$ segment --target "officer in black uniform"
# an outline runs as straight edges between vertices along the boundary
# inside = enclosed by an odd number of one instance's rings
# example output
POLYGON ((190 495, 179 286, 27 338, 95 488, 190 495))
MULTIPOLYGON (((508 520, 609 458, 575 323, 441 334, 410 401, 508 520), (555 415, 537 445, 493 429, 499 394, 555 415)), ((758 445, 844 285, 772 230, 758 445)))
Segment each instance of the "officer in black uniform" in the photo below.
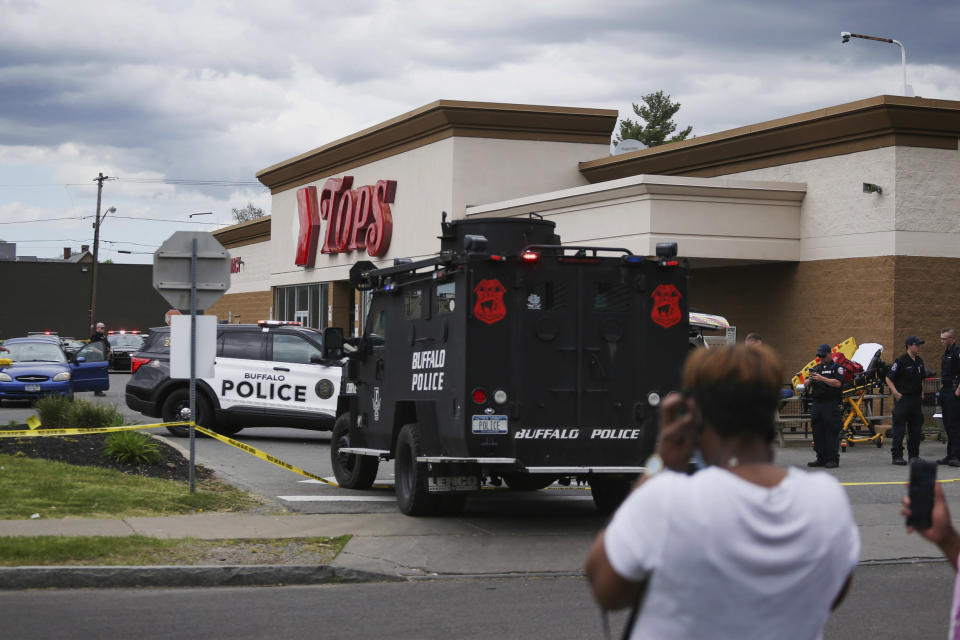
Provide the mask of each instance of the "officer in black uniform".
POLYGON ((839 436, 842 426, 841 411, 843 368, 838 366, 830 357, 831 349, 828 344, 821 344, 816 352, 820 362, 809 371, 808 383, 811 387, 811 425, 817 459, 809 462, 808 467, 838 468, 839 464, 839 436))
POLYGON ((923 418, 921 406, 924 365, 919 355, 919 347, 925 341, 916 336, 910 336, 905 341, 906 353, 900 356, 890 368, 886 378, 886 382, 895 400, 895 406, 893 412, 893 435, 892 452, 894 465, 906 465, 903 455, 903 442, 905 431, 907 435, 907 446, 908 458, 912 460, 919 457, 919 448, 923 418))
POLYGON ((960 401, 958 383, 960 379, 960 347, 956 343, 955 332, 953 328, 946 328, 941 331, 940 339, 945 348, 941 363, 941 381, 940 402, 943 426, 947 436, 947 453, 945 457, 937 460, 937 464, 948 464, 954 467, 960 467, 960 401))

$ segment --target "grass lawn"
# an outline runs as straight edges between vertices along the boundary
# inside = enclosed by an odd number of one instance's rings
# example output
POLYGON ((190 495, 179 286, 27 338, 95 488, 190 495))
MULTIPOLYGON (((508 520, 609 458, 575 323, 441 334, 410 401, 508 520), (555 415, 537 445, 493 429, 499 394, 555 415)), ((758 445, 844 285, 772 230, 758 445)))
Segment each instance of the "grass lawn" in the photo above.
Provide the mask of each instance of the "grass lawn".
POLYGON ((334 559, 351 536, 277 539, 216 540, 182 539, 161 539, 142 536, 112 537, 86 537, 38 536, 0 538, 0 566, 78 566, 213 565, 244 565, 255 564, 272 565, 291 564, 308 565, 327 564, 334 559))
POLYGON ((215 480, 206 480, 197 484, 197 490, 191 494, 187 483, 131 475, 105 468, 71 465, 43 459, 0 455, 0 519, 24 519, 31 518, 159 516, 207 511, 242 511, 260 505, 258 499, 240 490, 215 480))

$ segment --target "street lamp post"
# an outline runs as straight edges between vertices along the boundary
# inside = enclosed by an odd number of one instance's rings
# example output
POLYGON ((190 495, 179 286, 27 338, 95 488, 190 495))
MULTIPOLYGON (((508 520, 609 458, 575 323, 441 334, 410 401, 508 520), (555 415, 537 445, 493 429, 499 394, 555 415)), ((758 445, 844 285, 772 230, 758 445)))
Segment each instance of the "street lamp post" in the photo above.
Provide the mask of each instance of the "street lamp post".
POLYGON ((95 219, 93 224, 94 232, 93 259, 90 310, 90 316, 91 334, 96 323, 96 304, 97 282, 98 259, 99 237, 100 226, 104 218, 110 213, 116 213, 116 207, 111 207, 104 212, 103 218, 101 218, 100 213, 102 189, 103 181, 109 178, 100 173, 96 180, 98 184, 97 205, 95 219))
POLYGON ((906 60, 905 49, 902 43, 894 39, 865 35, 842 31, 841 33, 842 43, 850 42, 850 38, 856 38, 865 39, 895 44, 899 46, 901 52, 902 70, 902 92, 904 96, 911 96, 912 91, 907 83, 906 68, 906 60))

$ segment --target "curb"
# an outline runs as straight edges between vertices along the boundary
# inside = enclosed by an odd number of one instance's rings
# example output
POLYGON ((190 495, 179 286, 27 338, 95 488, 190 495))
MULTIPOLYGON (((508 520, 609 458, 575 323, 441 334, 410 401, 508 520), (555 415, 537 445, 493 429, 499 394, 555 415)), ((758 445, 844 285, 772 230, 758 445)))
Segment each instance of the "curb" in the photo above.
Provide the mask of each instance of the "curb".
POLYGON ((354 583, 375 582, 403 582, 405 578, 348 568, 332 567, 328 565, 228 565, 226 566, 48 566, 0 567, 0 590, 63 588, 196 587, 253 586, 267 586, 297 584, 354 583))

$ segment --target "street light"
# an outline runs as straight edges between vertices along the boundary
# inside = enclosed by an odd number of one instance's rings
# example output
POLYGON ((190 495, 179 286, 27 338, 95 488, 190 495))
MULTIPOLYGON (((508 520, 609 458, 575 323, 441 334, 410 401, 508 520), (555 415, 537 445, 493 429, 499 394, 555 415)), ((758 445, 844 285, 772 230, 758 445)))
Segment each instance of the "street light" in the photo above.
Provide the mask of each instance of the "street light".
POLYGON ((902 92, 904 96, 912 97, 912 88, 907 84, 906 69, 906 62, 905 49, 901 42, 894 39, 865 35, 842 31, 841 33, 842 43, 848 43, 851 37, 872 40, 899 45, 901 52, 903 81, 902 86, 902 92))
POLYGON ((199 212, 197 213, 193 213, 189 214, 189 218, 193 218, 194 216, 207 215, 213 215, 213 212, 199 212))

